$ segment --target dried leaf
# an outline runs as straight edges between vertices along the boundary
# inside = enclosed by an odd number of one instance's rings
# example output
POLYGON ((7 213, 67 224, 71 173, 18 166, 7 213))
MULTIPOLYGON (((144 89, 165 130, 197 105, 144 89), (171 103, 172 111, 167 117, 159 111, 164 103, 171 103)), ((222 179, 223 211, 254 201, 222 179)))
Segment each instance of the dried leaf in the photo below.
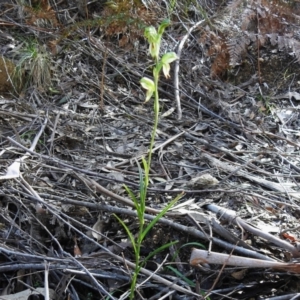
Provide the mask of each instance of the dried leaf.
POLYGON ((204 187, 217 185, 219 182, 216 178, 209 174, 203 174, 203 175, 193 178, 188 182, 187 181, 187 185, 188 187, 197 188, 202 188, 204 187))
POLYGON ((96 231, 100 233, 102 233, 103 227, 103 221, 101 220, 101 216, 99 215, 97 222, 94 224, 92 228, 94 231, 92 231, 92 236, 98 241, 102 239, 102 235, 99 234, 95 232, 96 231))

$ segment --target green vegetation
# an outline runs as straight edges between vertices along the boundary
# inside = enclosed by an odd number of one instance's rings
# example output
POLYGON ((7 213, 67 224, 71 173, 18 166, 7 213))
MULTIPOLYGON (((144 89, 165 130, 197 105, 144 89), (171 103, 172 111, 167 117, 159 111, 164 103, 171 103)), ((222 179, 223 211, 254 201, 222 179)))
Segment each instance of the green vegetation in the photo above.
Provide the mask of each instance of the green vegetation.
POLYGON ((25 74, 26 79, 25 82, 25 86, 33 85, 40 91, 48 91, 51 84, 51 61, 49 53, 44 46, 39 45, 39 43, 35 39, 31 39, 23 42, 23 46, 16 54, 18 57, 17 67, 16 70, 15 78, 21 80, 25 74))
POLYGON ((146 95, 146 102, 149 101, 154 93, 154 121, 153 130, 151 136, 151 140, 149 148, 148 161, 144 158, 142 158, 143 170, 138 162, 139 172, 139 197, 135 196, 131 189, 125 186, 125 188, 135 205, 138 217, 139 227, 136 239, 134 235, 122 220, 116 216, 116 217, 126 230, 133 247, 135 258, 135 269, 132 277, 130 293, 130 299, 134 299, 134 294, 137 283, 137 279, 141 269, 146 262, 157 253, 167 248, 176 242, 172 242, 164 245, 158 248, 141 261, 140 256, 140 252, 143 241, 149 231, 166 212, 177 202, 181 195, 179 195, 174 199, 147 225, 145 223, 145 212, 147 193, 149 181, 149 176, 153 146, 158 124, 159 114, 159 98, 158 89, 159 75, 162 68, 165 77, 169 77, 170 63, 177 59, 175 52, 170 52, 163 55, 161 59, 159 57, 161 38, 165 28, 169 25, 169 21, 167 19, 159 26, 158 31, 152 26, 146 28, 145 35, 150 45, 149 50, 150 54, 155 61, 155 65, 153 71, 153 76, 154 80, 145 77, 141 79, 141 85, 147 90, 146 95))

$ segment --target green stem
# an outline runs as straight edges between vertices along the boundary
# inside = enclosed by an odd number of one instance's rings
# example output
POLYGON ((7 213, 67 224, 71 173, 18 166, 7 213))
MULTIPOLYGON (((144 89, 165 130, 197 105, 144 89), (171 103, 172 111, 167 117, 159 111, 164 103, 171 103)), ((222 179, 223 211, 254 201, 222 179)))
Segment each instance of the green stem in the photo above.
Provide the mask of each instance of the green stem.
MULTIPOLYGON (((142 241, 143 240, 139 238, 142 236, 141 229, 140 227, 139 234, 137 240, 136 246, 135 261, 135 268, 134 273, 132 277, 131 287, 130 294, 130 300, 134 299, 135 291, 137 282, 137 278, 140 272, 141 267, 140 264, 140 252, 142 241)), ((143 230, 143 226, 141 226, 142 228, 143 230)))
MULTIPOLYGON (((140 198, 140 204, 136 203, 136 208, 138 212, 139 220, 139 231, 138 236, 135 240, 136 245, 135 248, 135 270, 132 279, 130 293, 130 300, 134 299, 134 293, 136 288, 137 278, 141 269, 142 265, 140 261, 140 251, 143 240, 145 235, 144 232, 144 227, 145 222, 144 218, 145 210, 146 204, 145 206, 147 192, 149 183, 149 176, 151 165, 152 155, 152 151, 154 147, 154 143, 157 129, 158 125, 159 115, 159 99, 158 88, 159 74, 162 67, 162 63, 160 62, 158 57, 155 57, 155 66, 153 70, 154 84, 155 91, 154 92, 154 120, 153 129, 151 135, 148 158, 148 163, 143 159, 144 169, 144 184, 142 189, 141 187, 140 198)), ((142 184, 142 182, 139 183, 142 184)))
POLYGON ((158 125, 159 113, 159 99, 158 88, 159 72, 158 68, 159 68, 158 64, 160 63, 156 62, 156 64, 155 69, 153 73, 154 77, 155 90, 154 97, 154 121, 150 144, 149 150, 148 161, 148 171, 147 169, 148 174, 146 175, 147 181, 146 185, 147 185, 148 188, 149 177, 149 173, 151 166, 152 152, 154 145, 155 138, 158 125))
MULTIPOLYGON (((152 154, 152 150, 154 146, 154 142, 157 129, 158 125, 159 111, 159 99, 158 88, 159 72, 161 67, 159 66, 157 61, 154 71, 155 96, 154 103, 154 123, 152 132, 151 137, 149 150, 148 161, 147 166, 145 166, 145 174, 144 181, 145 185, 144 187, 145 191, 144 196, 140 199, 142 203, 142 201, 146 201, 146 194, 149 182, 149 175, 151 164, 152 154)), ((142 219, 139 220, 140 225, 139 232, 136 242, 135 265, 135 271, 132 278, 131 288, 130 295, 130 300, 134 299, 134 294, 136 286, 137 278, 141 268, 140 263, 140 250, 143 239, 144 221, 145 205, 139 207, 144 207, 141 215, 142 219)))

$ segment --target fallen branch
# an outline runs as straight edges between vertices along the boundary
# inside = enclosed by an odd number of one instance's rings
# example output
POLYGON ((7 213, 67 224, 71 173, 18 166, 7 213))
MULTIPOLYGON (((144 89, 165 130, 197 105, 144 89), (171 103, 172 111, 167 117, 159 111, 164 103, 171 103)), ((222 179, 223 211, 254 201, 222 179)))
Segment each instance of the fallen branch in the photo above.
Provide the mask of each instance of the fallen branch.
POLYGON ((287 185, 286 184, 269 181, 263 178, 250 175, 244 171, 240 170, 239 171, 239 167, 235 167, 231 164, 224 162, 222 162, 219 160, 206 153, 204 153, 200 156, 207 161, 213 166, 226 172, 233 173, 234 173, 239 176, 243 177, 262 186, 264 186, 271 190, 287 194, 292 197, 298 200, 300 200, 300 194, 299 192, 294 190, 287 185))
POLYGON ((294 257, 300 257, 300 253, 298 249, 289 243, 274 236, 266 232, 264 232, 250 225, 245 221, 239 217, 238 217, 234 211, 227 209, 221 207, 213 204, 207 204, 209 205, 205 205, 205 208, 217 214, 219 217, 237 225, 247 231, 258 236, 290 252, 293 256, 294 257))
POLYGON ((175 99, 177 106, 178 121, 179 120, 181 120, 182 116, 181 104, 180 100, 179 89, 179 81, 178 77, 179 72, 179 68, 181 53, 183 47, 187 39, 191 34, 194 30, 206 21, 206 19, 202 20, 193 25, 188 31, 186 35, 182 38, 178 46, 176 54, 178 56, 178 60, 175 61, 174 74, 174 83, 175 95, 175 99))
POLYGON ((211 264, 226 265, 238 267, 255 268, 270 268, 282 270, 295 273, 300 273, 300 263, 285 263, 268 261, 257 259, 232 255, 218 253, 216 252, 209 252, 205 250, 194 249, 192 251, 190 259, 190 266, 196 267, 202 264, 211 264))

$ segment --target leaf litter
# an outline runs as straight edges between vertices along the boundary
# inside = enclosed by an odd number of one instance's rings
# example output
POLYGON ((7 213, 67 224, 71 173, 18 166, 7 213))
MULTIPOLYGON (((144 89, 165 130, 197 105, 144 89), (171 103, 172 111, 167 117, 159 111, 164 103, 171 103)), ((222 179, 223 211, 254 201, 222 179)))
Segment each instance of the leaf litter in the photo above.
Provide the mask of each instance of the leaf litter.
MULTIPOLYGON (((20 95, 4 94, 0 100, 1 160, 0 188, 1 282, 1 297, 28 299, 29 287, 51 299, 98 299, 105 296, 109 299, 125 299, 130 284, 133 258, 132 247, 123 229, 112 215, 117 214, 131 230, 137 229, 135 210, 124 189, 124 184, 138 192, 138 167, 136 161, 147 154, 153 120, 152 103, 143 104, 144 93, 138 82, 144 75, 151 76, 146 44, 136 31, 131 40, 122 38, 122 43, 128 42, 132 52, 122 48, 115 34, 121 29, 111 24, 107 32, 99 24, 79 23, 81 17, 68 10, 69 3, 57 3, 58 15, 51 26, 59 38, 58 22, 77 21, 76 26, 68 29, 73 33, 54 43, 52 35, 33 26, 21 27, 41 43, 51 42, 63 50, 51 56, 52 86, 47 92, 31 83, 20 95), (87 35, 86 26, 93 28, 87 35)), ((291 57, 281 52, 275 53, 269 44, 261 50, 267 74, 265 84, 257 85, 258 79, 246 63, 235 67, 224 78, 215 64, 210 71, 210 59, 214 56, 204 49, 209 46, 201 34, 202 22, 198 23, 182 43, 179 74, 175 70, 171 76, 178 79, 182 117, 178 121, 178 101, 174 102, 174 88, 171 80, 161 80, 162 111, 154 147, 146 218, 149 222, 169 202, 180 193, 185 193, 179 203, 165 215, 147 236, 141 255, 145 257, 161 245, 174 241, 179 242, 153 258, 142 270, 138 285, 136 299, 158 299, 169 293, 175 299, 185 294, 185 299, 220 299, 229 295, 232 299, 247 299, 254 297, 290 296, 298 294, 297 281, 299 249, 299 124, 297 84, 300 80, 291 57), (220 78, 211 78, 214 71, 220 78), (281 65, 288 66, 284 74, 281 65)), ((1 51, 7 57, 12 60, 15 54, 9 52, 12 46, 18 49, 27 43, 17 44, 17 37, 21 29, 16 25, 25 22, 15 4, 5 16, 7 24, 15 19, 13 32, 6 27, 1 28, 1 51)), ((162 44, 168 49, 175 49, 182 32, 174 24, 162 44)), ((92 3, 88 8, 101 14, 101 4, 92 3)), ((177 15, 183 4, 178 1, 177 15)), ((256 52, 249 45, 251 56, 256 52)), ((200 17, 193 9, 195 20, 200 17)), ((211 2, 209 8, 218 9, 211 2)))

